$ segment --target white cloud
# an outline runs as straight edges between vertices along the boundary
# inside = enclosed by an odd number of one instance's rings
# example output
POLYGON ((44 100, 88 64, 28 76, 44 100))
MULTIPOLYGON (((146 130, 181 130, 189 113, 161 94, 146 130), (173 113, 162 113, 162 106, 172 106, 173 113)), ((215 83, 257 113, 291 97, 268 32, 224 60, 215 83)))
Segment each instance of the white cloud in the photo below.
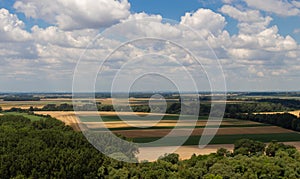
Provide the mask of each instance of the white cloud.
POLYGON ((187 13, 183 16, 181 17, 181 21, 180 23, 188 26, 200 31, 204 31, 208 34, 210 34, 211 33, 215 35, 221 33, 226 24, 226 22, 225 18, 221 15, 212 11, 213 10, 205 9, 198 9, 196 12, 192 13, 187 13))
POLYGON ((272 20, 272 18, 268 16, 264 17, 261 14, 258 10, 240 10, 232 6, 228 5, 224 5, 220 10, 223 14, 226 14, 232 18, 238 20, 238 27, 241 34, 247 34, 258 33, 265 29, 270 23, 272 20))
POLYGON ((249 34, 258 33, 267 28, 272 20, 272 18, 268 16, 266 17, 265 17, 263 21, 252 22, 250 23, 246 22, 242 22, 238 24, 238 26, 240 33, 249 34))
POLYGON ((226 14, 231 17, 238 20, 238 21, 245 22, 257 22, 264 21, 264 18, 262 18, 260 12, 257 10, 240 11, 240 10, 232 6, 228 5, 225 5, 221 7, 220 12, 223 12, 221 13, 226 14))
POLYGON ((64 31, 55 26, 50 26, 44 29, 37 26, 33 26, 31 29, 33 38, 34 38, 36 42, 43 44, 53 44, 68 47, 76 47, 85 48, 92 40, 98 33, 98 31, 97 30, 89 29, 70 31, 64 31))
POLYGON ((49 23, 57 25, 62 29, 67 30, 107 27, 120 21, 120 20, 128 17, 130 13, 129 11, 130 5, 126 0, 116 1, 118 0, 87 0, 83 1, 79 0, 55 0, 51 1, 29 0, 22 1, 15 1, 14 8, 19 12, 23 12, 25 16, 37 19, 42 19, 49 23))
MULTIPOLYGON (((244 78, 254 79, 257 77, 267 79, 271 76, 288 75, 296 71, 284 71, 288 68, 290 69, 292 64, 295 63, 295 59, 298 56, 296 52, 299 46, 295 40, 290 35, 284 36, 280 35, 277 25, 269 26, 272 19, 270 16, 264 16, 257 10, 253 10, 245 8, 238 8, 228 5, 224 5, 219 11, 237 20, 238 22, 237 26, 239 30, 239 33, 230 37, 229 45, 226 46, 226 50, 222 53, 228 53, 223 58, 223 63, 231 66, 230 69, 231 78, 235 75, 244 78)), ((225 71, 229 68, 224 65, 225 71)))
POLYGON ((31 36, 28 32, 23 29, 24 27, 24 23, 20 20, 19 20, 17 16, 13 14, 10 14, 8 10, 2 8, 1 10, 0 8, 0 41, 3 42, 9 42, 13 41, 17 42, 30 40, 31 36))
MULTIPOLYGON (((192 13, 186 13, 179 23, 165 22, 161 15, 151 15, 144 13, 131 14, 123 18, 117 18, 124 23, 128 23, 127 26, 113 25, 114 30, 108 32, 104 31, 101 37, 95 41, 85 55, 87 62, 85 73, 89 74, 91 69, 98 68, 99 63, 111 52, 125 41, 143 37, 151 37, 169 40, 168 44, 147 40, 141 41, 121 52, 116 52, 111 60, 105 67, 108 76, 112 74, 128 61, 139 57, 143 68, 151 68, 155 70, 162 70, 166 73, 175 73, 180 70, 174 64, 174 59, 178 59, 188 69, 192 69, 196 77, 202 69, 196 65, 195 60, 170 42, 175 42, 197 55, 201 56, 201 63, 208 66, 216 61, 207 44, 208 43, 220 59, 229 80, 256 79, 267 79, 271 76, 290 75, 296 72, 300 62, 299 53, 299 44, 289 35, 281 36, 276 25, 270 27, 271 17, 262 15, 259 11, 246 9, 243 11, 235 7, 225 5, 219 11, 237 20, 239 30, 238 34, 231 35, 224 29, 227 23, 225 17, 220 14, 208 9, 200 9, 192 13), (164 55, 161 60, 155 63, 151 58, 155 59, 160 55, 164 55), (142 60, 145 53, 156 54, 145 57, 146 61, 142 60), (190 26, 196 33, 190 32, 186 26, 190 26), (201 42, 197 33, 204 37, 201 42), (287 71, 284 69, 292 69, 287 71)), ((74 13, 83 9, 77 9, 73 6, 68 9, 57 12, 62 9, 52 2, 44 5, 38 1, 26 0, 15 4, 17 9, 25 13, 27 17, 40 18, 59 25, 43 28, 36 26, 32 27, 31 32, 25 32, 24 23, 18 19, 16 15, 11 14, 6 10, 0 10, 0 18, 5 19, 0 21, 1 39, 5 37, 9 43, 0 43, 1 73, 1 80, 9 76, 10 80, 15 78, 27 80, 31 79, 46 79, 54 82, 58 79, 66 79, 71 80, 76 63, 84 49, 94 38, 98 32, 91 24, 88 29, 82 25, 88 23, 84 19, 89 17, 89 14, 80 19, 74 13), (64 14, 72 18, 72 25, 61 22, 56 19, 64 14), (42 5, 50 8, 41 9, 42 5), (69 12, 70 8, 76 10, 69 12), (65 29, 73 29, 72 32, 65 29), (73 21, 80 23, 76 25, 73 21), (5 33, 3 29, 8 29, 5 33)), ((127 74, 134 76, 135 71, 142 71, 133 62, 131 68, 140 70, 129 70, 127 74)), ((105 23, 98 21, 93 25, 101 26, 105 23)), ((73 5, 81 2, 73 1, 67 1, 73 5)), ((60 3, 67 2, 62 0, 56 0, 60 3)), ((99 16, 106 18, 101 12, 99 16)), ((95 13, 92 9, 90 13, 95 13)))
POLYGON ((175 38, 181 35, 179 29, 175 26, 174 26, 170 24, 174 22, 162 22, 164 18, 160 15, 149 15, 143 12, 142 13, 138 13, 132 14, 126 19, 121 21, 123 22, 121 29, 119 28, 115 28, 114 32, 115 36, 120 36, 117 34, 122 34, 123 38, 128 38, 128 39, 140 37, 152 37, 171 38, 175 38), (123 23, 126 22, 128 23, 123 23))
POLYGON ((299 2, 294 1, 291 3, 285 0, 286 1, 280 0, 245 0, 248 6, 268 12, 271 12, 278 15, 283 16, 293 16, 300 15, 300 10, 298 9, 299 5, 299 2))

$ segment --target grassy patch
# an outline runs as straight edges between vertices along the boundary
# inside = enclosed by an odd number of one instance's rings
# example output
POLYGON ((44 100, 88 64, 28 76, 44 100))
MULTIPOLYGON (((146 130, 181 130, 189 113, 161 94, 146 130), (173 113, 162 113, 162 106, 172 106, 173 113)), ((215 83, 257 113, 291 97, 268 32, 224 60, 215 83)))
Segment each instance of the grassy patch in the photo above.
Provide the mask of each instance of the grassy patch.
POLYGON ((37 121, 41 119, 43 119, 43 117, 32 115, 31 115, 27 113, 13 112, 4 112, 1 114, 8 115, 12 115, 23 116, 31 120, 32 121, 37 121))
MULTIPOLYGON (((296 133, 276 133, 272 134, 248 134, 228 135, 218 135, 214 136, 214 137, 210 143, 211 144, 232 144, 236 141, 240 139, 246 138, 263 142, 270 142, 274 140, 278 141, 279 142, 300 141, 300 134, 296 133)), ((150 146, 147 143, 155 141, 161 138, 159 137, 149 137, 147 138, 137 138, 133 139, 134 142, 139 143, 140 143, 140 146, 150 146)), ((184 139, 184 137, 180 136, 178 137, 170 137, 167 143, 157 143, 156 147, 157 146, 171 146, 178 145, 178 141, 180 141, 180 139, 184 139)), ((182 145, 198 145, 200 140, 201 136, 189 136, 185 143, 182 145)))

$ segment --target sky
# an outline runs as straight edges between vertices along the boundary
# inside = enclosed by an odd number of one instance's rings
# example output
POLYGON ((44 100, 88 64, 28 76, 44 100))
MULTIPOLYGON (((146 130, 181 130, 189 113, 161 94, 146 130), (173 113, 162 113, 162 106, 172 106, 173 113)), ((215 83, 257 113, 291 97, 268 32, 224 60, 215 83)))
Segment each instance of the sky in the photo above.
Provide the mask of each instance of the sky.
POLYGON ((225 91, 300 91, 300 86, 300 19, 300 1, 294 0, 214 0, 210 1, 198 0, 85 0, 10 0, 0 0, 0 92, 69 92, 73 90, 78 91, 129 91, 225 91))

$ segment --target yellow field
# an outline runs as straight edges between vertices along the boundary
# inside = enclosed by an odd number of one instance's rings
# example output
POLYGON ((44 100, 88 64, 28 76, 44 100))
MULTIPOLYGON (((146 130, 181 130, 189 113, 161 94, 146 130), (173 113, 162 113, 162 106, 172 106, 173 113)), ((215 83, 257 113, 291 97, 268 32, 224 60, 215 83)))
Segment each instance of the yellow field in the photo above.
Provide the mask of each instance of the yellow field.
POLYGON ((279 114, 286 113, 286 112, 294 115, 298 117, 300 117, 300 110, 294 110, 296 111, 292 111, 280 112, 267 112, 253 113, 256 114, 279 114))

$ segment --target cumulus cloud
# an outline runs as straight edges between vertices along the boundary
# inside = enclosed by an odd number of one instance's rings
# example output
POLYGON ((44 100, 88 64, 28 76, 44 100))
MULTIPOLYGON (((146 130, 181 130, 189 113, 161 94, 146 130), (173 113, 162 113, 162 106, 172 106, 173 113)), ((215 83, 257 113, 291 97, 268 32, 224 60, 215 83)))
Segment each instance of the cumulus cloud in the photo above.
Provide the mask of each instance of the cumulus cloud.
POLYGON ((14 8, 19 12, 24 13, 26 17, 37 19, 42 19, 51 24, 59 25, 59 28, 66 30, 107 27, 118 22, 122 19, 127 18, 130 14, 129 10, 131 5, 125 0, 87 0, 83 1, 77 0, 55 0, 51 1, 29 0, 22 1, 15 1, 14 8))
MULTIPOLYGON (((222 63, 229 80, 240 80, 247 77, 263 79, 273 76, 288 75, 300 69, 299 65, 299 44, 289 35, 283 36, 276 25, 270 26, 271 18, 256 10, 225 5, 220 8, 220 12, 214 12, 208 9, 199 9, 193 13, 189 12, 182 16, 179 23, 165 21, 161 15, 152 15, 145 13, 139 13, 129 14, 129 3, 125 1, 111 1, 106 0, 88 1, 78 1, 56 0, 52 2, 31 0, 16 1, 14 6, 19 12, 23 12, 26 16, 36 19, 40 18, 58 26, 52 25, 43 28, 36 25, 32 27, 30 32, 24 31, 24 23, 5 9, 0 9, 0 41, 8 43, 0 43, 0 64, 7 64, 1 68, 1 76, 4 80, 8 76, 12 79, 17 78, 25 80, 36 76, 40 79, 71 80, 76 63, 87 45, 91 45, 84 57, 86 61, 85 73, 89 74, 91 69, 98 68, 101 61, 111 52, 126 41, 143 37, 163 39, 167 42, 146 40, 138 42, 133 46, 128 46, 124 51, 115 53, 113 57, 106 65, 104 70, 108 76, 112 74, 122 66, 126 61, 130 61, 132 65, 127 74, 132 77, 136 71, 141 71, 137 66, 142 64, 144 68, 162 69, 166 73, 175 73, 180 71, 173 61, 177 59, 188 69, 193 70, 194 76, 200 76, 201 67, 196 66, 195 60, 170 42, 175 42, 193 53, 201 57, 201 63, 208 66, 215 62, 215 57, 211 52, 211 47, 222 63), (237 20, 237 26, 239 30, 237 34, 231 34, 226 30, 227 16, 237 20), (109 26, 110 31, 104 30, 99 38, 93 41, 100 30, 96 28, 109 26), (134 59, 139 59, 140 63, 135 66, 134 59), (93 6, 87 14, 84 8, 89 8, 93 6), (150 59, 159 59, 161 56, 161 61, 156 62, 150 59), (128 25, 114 24, 119 21, 128 25), (145 53, 153 55, 143 57, 145 53), (104 12, 99 10, 105 6, 104 12), (189 31, 189 27, 196 31, 189 31), (102 4, 101 8, 96 3, 102 4), (286 72, 287 68, 292 69, 286 72), (114 11, 112 7, 117 7, 114 11), (199 37, 199 33, 203 38, 199 37), (144 63, 143 59, 147 59, 144 63)), ((225 0, 229 3, 232 1, 225 0)))
POLYGON ((128 39, 132 38, 143 37, 152 37, 171 38, 175 38, 181 35, 179 28, 171 24, 175 22, 171 21, 163 22, 163 17, 160 15, 150 15, 143 12, 141 13, 135 13, 130 15, 127 19, 123 20, 122 19, 123 24, 121 29, 119 28, 115 28, 114 32, 117 37, 119 35, 117 34, 122 34, 123 38, 128 38, 128 39), (115 30, 117 31, 119 32, 115 32, 115 30))
MULTIPOLYGON (((292 71, 287 72, 285 69, 290 68, 291 64, 294 63, 297 56, 295 53, 299 47, 296 41, 290 36, 282 36, 279 32, 277 25, 269 26, 272 19, 270 16, 264 16, 260 11, 246 8, 244 7, 234 7, 230 5, 225 5, 220 8, 220 12, 227 15, 232 18, 237 20, 238 34, 232 35, 230 38, 229 45, 226 46, 226 50, 222 53, 228 54, 223 56, 224 60, 222 60, 223 64, 230 65, 230 73, 232 78, 234 74, 241 77, 246 78, 248 73, 249 78, 262 78, 266 79, 272 76, 286 75, 292 71)), ((225 70, 226 72, 226 66, 224 65, 225 70)))
POLYGON ((249 35, 245 34, 242 34, 236 35, 232 37, 233 43, 233 47, 239 47, 253 49, 263 49, 265 50, 274 52, 279 51, 285 51, 294 50, 297 48, 297 44, 295 40, 292 37, 288 36, 284 37, 279 34, 277 26, 272 26, 272 27, 264 29, 264 30, 258 33, 249 35))
POLYGON ((215 35, 221 32, 225 26, 226 25, 226 21, 224 17, 221 15, 212 11, 213 10, 207 9, 198 9, 196 12, 192 13, 187 13, 183 16, 181 17, 181 21, 180 23, 201 31, 206 31, 207 33, 211 33, 215 35))
POLYGON ((8 10, 2 8, 1 10, 0 8, 0 40, 1 42, 20 41, 25 41, 30 39, 31 37, 31 36, 28 32, 23 29, 24 27, 24 23, 20 20, 19 20, 17 16, 13 14, 10 14, 8 10))
POLYGON ((35 39, 35 41, 41 44, 52 44, 67 47, 72 47, 85 48, 92 40, 98 33, 98 31, 96 30, 91 29, 87 29, 71 31, 64 31, 55 26, 50 26, 46 28, 41 28, 37 26, 33 26, 31 29, 33 38, 35 39))
POLYGON ((277 0, 245 0, 248 6, 258 9, 268 12, 269 12, 282 16, 291 16, 300 15, 300 11, 298 8, 299 6, 299 2, 293 0, 291 4, 289 1, 277 0))
POLYGON ((263 66, 260 66, 261 70, 265 69, 280 68, 286 68, 295 50, 299 49, 299 46, 293 38, 289 36, 284 37, 279 34, 277 26, 273 26, 266 29, 256 34, 246 35, 248 34, 241 34, 235 35, 231 37, 232 42, 230 47, 226 48, 230 59, 236 59, 236 62, 246 65, 249 64, 258 64, 263 66))
POLYGON ((220 11, 224 14, 226 14, 231 17, 238 20, 238 21, 245 22, 253 22, 264 21, 264 18, 262 18, 260 12, 257 10, 240 11, 240 10, 232 6, 228 5, 225 5, 221 7, 220 11))
POLYGON ((240 10, 232 6, 228 5, 225 5, 221 7, 220 12, 229 16, 239 21, 238 25, 240 33, 245 34, 245 33, 248 34, 261 32, 263 30, 269 25, 272 20, 273 19, 269 16, 263 17, 259 11, 257 10, 240 10))

